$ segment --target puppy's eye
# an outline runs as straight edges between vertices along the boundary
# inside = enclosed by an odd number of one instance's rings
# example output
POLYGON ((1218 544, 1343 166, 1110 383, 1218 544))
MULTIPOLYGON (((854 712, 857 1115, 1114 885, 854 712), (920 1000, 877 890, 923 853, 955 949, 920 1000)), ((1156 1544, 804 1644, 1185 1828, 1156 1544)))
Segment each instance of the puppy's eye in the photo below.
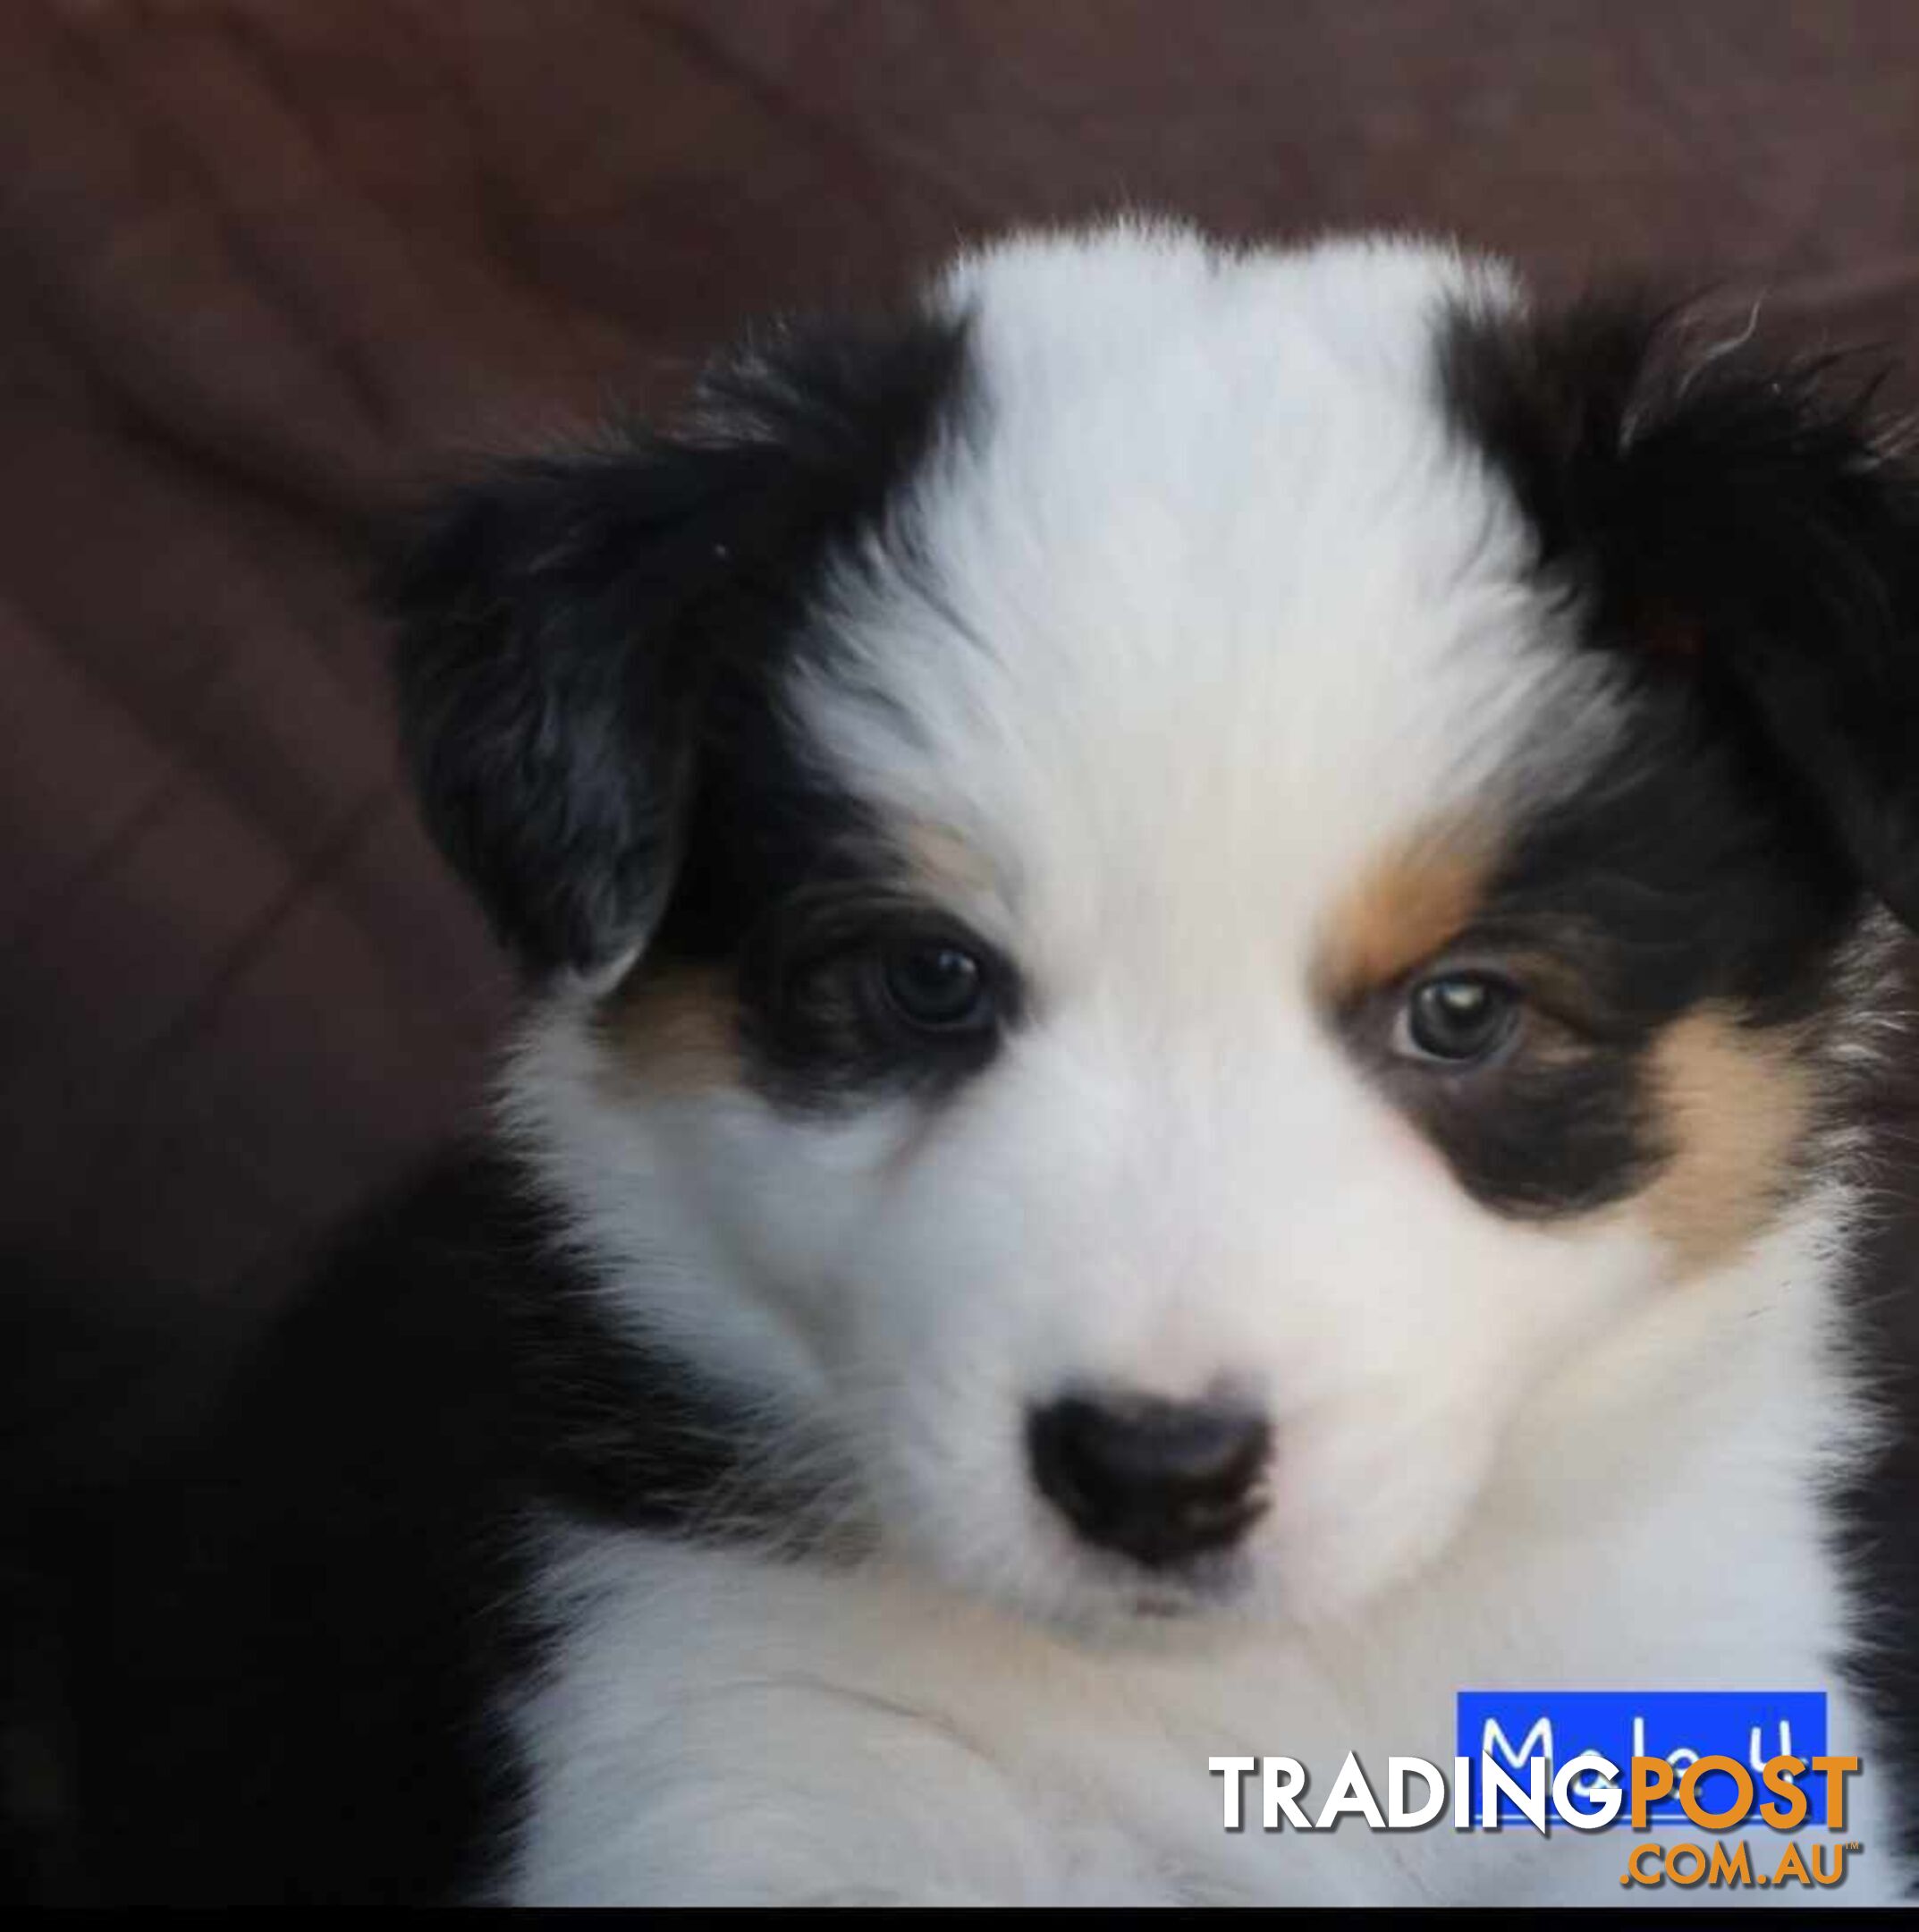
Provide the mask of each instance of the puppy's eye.
POLYGON ((1521 996, 1511 984, 1487 974, 1461 972, 1433 976, 1413 986, 1401 1009, 1395 1030, 1395 1048, 1410 1058, 1458 1064, 1484 1061, 1506 1042, 1517 1021, 1521 996))
POLYGON ((979 958, 958 945, 939 939, 915 938, 889 946, 880 961, 881 983, 889 1004, 900 1020, 919 1030, 943 1033, 975 1031, 991 1023, 993 1016, 992 993, 985 969, 979 958))

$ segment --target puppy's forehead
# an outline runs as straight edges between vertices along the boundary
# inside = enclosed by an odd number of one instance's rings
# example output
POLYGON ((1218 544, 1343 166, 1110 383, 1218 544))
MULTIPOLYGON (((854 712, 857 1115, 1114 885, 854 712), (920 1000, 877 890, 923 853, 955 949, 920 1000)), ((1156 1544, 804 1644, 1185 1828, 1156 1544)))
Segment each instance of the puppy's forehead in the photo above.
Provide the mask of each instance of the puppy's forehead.
POLYGON ((1374 242, 1282 255, 1225 256, 1179 233, 1133 231, 1073 244, 1024 243, 961 263, 941 297, 968 321, 968 369, 950 423, 859 566, 839 573, 823 631, 833 642, 796 673, 799 715, 835 778, 891 820, 971 853, 1017 911, 1020 936, 1074 944, 1111 922, 1210 920, 1250 903, 1264 931, 1309 932, 1332 899, 1428 827, 1510 810, 1514 794, 1568 775, 1605 718, 1598 667, 1556 635, 1562 620, 1527 581, 1532 539, 1508 490, 1449 428, 1439 389, 1438 339, 1450 310, 1513 300, 1500 272, 1434 248, 1374 242))

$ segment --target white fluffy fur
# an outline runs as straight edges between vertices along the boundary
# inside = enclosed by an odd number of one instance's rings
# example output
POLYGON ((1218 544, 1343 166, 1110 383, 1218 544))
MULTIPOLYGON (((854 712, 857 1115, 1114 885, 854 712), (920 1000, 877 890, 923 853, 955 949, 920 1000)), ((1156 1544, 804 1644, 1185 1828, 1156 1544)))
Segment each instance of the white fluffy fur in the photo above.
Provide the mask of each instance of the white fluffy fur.
MULTIPOLYGON (((1861 1411, 1829 1331, 1844 1189, 1828 1184, 1733 1266, 1672 1292, 1670 1256, 1630 1208, 1565 1227, 1489 1214, 1348 1063, 1315 1013, 1307 974, 1331 903, 1357 872, 1447 805, 1574 778, 1613 716, 1596 660, 1559 648, 1552 614, 1521 587, 1525 531, 1498 482, 1444 429, 1433 391, 1432 324, 1441 297, 1516 301, 1504 273, 1436 249, 1385 240, 1224 258, 1180 233, 1133 228, 1018 242, 962 261, 939 299, 971 309, 985 429, 938 449, 905 506, 931 567, 848 571, 830 616, 885 703, 816 677, 790 696, 840 778, 888 815, 960 842, 974 860, 955 911, 1017 958, 1035 986, 1035 1020, 982 1080, 930 1119, 909 1103, 806 1124, 736 1090, 618 1099, 597 1071, 584 991, 537 1014, 514 1062, 507 1112, 623 1315, 761 1407, 786 1441, 844 1470, 848 1507, 877 1529, 875 1553, 850 1573, 629 1537, 555 1532, 552 1584, 571 1606, 553 1676, 517 1715, 537 1775, 510 1890, 521 1900, 1617 1901, 1628 1840, 1617 1834, 1224 1834, 1209 1754, 1284 1752, 1329 1783, 1348 1750, 1450 1758, 1454 1692, 1467 1686, 1832 1688, 1834 1748, 1873 1751, 1833 1674, 1843 1611, 1822 1537, 1820 1478, 1859 1438, 1861 1411), (1076 1544, 1031 1487, 1020 1429, 1027 1405, 1079 1381, 1192 1396, 1225 1383, 1264 1401, 1275 1424, 1273 1495, 1232 1602, 1155 1624, 1140 1586, 1076 1544)), ((1889 1896, 1895 1859, 1869 1774, 1847 1836, 1865 1843, 1843 1896, 1889 1896)))

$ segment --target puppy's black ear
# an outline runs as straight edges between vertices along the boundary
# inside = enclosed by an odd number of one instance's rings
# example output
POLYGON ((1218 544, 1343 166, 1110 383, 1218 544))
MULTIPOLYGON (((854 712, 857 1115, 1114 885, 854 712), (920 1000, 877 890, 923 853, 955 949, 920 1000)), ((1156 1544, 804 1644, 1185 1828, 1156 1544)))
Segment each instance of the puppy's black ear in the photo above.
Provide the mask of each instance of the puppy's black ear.
POLYGON ((1585 600, 1594 645, 1640 657, 1650 676, 1690 681, 1701 702, 1761 745, 1783 787, 1796 790, 1820 816, 1862 881, 1909 926, 1919 927, 1919 471, 1871 427, 1872 386, 1838 382, 1832 360, 1776 366, 1745 343, 1688 347, 1677 319, 1638 302, 1587 302, 1552 317, 1474 314, 1455 319, 1445 353, 1446 395, 1457 419, 1507 473, 1540 536, 1541 561, 1585 600))
POLYGON ((592 449, 508 463, 450 497, 406 546, 386 587, 399 621, 398 682, 403 741, 427 826, 511 948, 532 969, 595 971, 643 947, 666 905, 682 855, 709 699, 721 679, 773 681, 825 559, 877 514, 932 436, 960 367, 960 330, 949 321, 916 318, 886 326, 788 330, 708 369, 683 434, 618 433, 592 449))

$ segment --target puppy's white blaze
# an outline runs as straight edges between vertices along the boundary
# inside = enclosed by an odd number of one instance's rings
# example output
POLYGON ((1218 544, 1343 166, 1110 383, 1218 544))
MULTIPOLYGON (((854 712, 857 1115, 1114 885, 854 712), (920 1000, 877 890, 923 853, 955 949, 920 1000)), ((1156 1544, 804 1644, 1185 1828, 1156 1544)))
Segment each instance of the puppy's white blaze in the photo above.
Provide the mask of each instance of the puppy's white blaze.
MULTIPOLYGON (((1602 739, 1604 668, 1555 647, 1559 624, 1522 582, 1530 538, 1509 496, 1449 430, 1437 406, 1432 335, 1448 300, 1492 300, 1497 279, 1441 250, 1353 244, 1281 258, 1221 257, 1191 237, 1158 230, 984 255, 955 274, 947 298, 970 318, 978 372, 968 420, 926 467, 899 517, 912 523, 911 571, 896 573, 883 553, 842 582, 829 629, 860 669, 802 673, 795 699, 846 781, 894 814, 941 825, 978 844, 1008 893, 1019 891, 1020 957, 1068 972, 1096 954, 1124 960, 1162 1001, 1235 961, 1278 983, 1330 894, 1398 832, 1477 793, 1547 713, 1602 739)), ((1577 733, 1559 736, 1554 758, 1577 767, 1577 733)))

